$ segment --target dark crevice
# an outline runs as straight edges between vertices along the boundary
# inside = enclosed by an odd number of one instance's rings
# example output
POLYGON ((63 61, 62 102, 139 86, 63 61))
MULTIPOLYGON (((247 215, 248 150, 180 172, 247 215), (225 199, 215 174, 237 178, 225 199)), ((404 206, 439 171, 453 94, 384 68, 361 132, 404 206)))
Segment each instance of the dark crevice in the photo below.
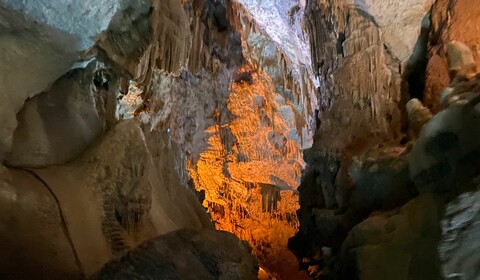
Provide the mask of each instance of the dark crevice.
POLYGON ((413 52, 409 59, 404 74, 404 79, 408 84, 408 90, 410 98, 416 98, 423 101, 423 96, 425 88, 426 71, 428 60, 428 46, 429 36, 431 29, 431 23, 430 13, 428 13, 422 21, 421 31, 417 39, 417 41, 414 47, 413 52))
POLYGON ((66 220, 59 199, 45 181, 37 174, 34 171, 26 169, 16 168, 16 169, 24 171, 30 174, 40 181, 48 191, 54 199, 58 209, 59 216, 61 220, 62 229, 66 238, 67 238, 69 244, 72 250, 75 260, 76 265, 77 265, 81 275, 81 279, 85 279, 85 270, 80 260, 77 252, 74 245, 73 240, 70 234, 68 229, 66 220))
POLYGON ((345 33, 344 32, 340 32, 338 36, 336 48, 337 50, 337 54, 342 56, 343 58, 344 56, 343 44, 346 39, 345 33))

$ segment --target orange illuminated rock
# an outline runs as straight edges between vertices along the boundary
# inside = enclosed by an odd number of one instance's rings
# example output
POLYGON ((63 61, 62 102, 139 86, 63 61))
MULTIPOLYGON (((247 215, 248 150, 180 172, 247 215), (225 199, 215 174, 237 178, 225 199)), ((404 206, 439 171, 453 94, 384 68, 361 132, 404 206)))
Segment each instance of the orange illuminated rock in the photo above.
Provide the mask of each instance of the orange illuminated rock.
POLYGON ((207 150, 200 154, 200 158, 196 164, 190 164, 190 171, 197 189, 205 191, 204 203, 216 224, 217 229, 231 232, 250 243, 260 263, 269 274, 280 275, 286 279, 301 279, 306 276, 298 272, 297 263, 293 255, 286 247, 288 238, 296 232, 298 225, 296 214, 298 207, 298 195, 294 192, 299 182, 303 163, 298 143, 288 137, 289 126, 278 110, 280 106, 276 101, 271 80, 262 72, 255 72, 248 67, 243 67, 238 73, 252 73, 250 81, 240 80, 232 84, 227 107, 230 114, 217 114, 217 124, 207 129, 209 136, 207 150))

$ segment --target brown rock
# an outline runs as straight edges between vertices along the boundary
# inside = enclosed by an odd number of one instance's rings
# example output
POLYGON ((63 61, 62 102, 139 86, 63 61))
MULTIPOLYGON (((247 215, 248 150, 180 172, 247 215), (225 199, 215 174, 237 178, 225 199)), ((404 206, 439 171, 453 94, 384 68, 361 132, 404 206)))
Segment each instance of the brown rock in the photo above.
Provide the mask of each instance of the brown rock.
POLYGON ((440 93, 444 88, 448 86, 451 80, 449 74, 447 61, 445 57, 437 54, 435 54, 428 60, 426 72, 428 73, 425 83, 424 100, 424 104, 432 110, 432 112, 438 112, 440 109, 440 104, 441 102, 439 97, 440 93))
POLYGON ((447 44, 448 61, 449 69, 450 73, 455 73, 455 75, 462 75, 466 77, 471 77, 476 74, 476 70, 477 66, 474 59, 473 54, 470 48, 461 42, 457 41, 452 41, 447 44))
POLYGON ((353 256, 358 272, 357 278, 361 280, 380 279, 402 280, 427 279, 435 280, 440 278, 440 262, 437 252, 437 244, 440 237, 440 228, 437 205, 435 198, 429 195, 425 195, 412 200, 401 208, 398 214, 392 216, 387 213, 370 217, 354 227, 341 250, 347 255, 353 256))
POLYGON ((421 129, 432 117, 430 110, 423 105, 420 100, 415 98, 407 102, 406 106, 409 122, 409 126, 413 133, 415 137, 418 137, 421 129))
MULTIPOLYGON (((433 5, 431 14, 432 22, 432 28, 430 36, 428 59, 429 59, 426 74, 426 84, 424 98, 425 104, 434 112, 440 111, 439 100, 439 95, 443 88, 445 88, 455 76, 449 77, 447 62, 448 53, 447 52, 449 42, 456 41, 462 42, 463 48, 467 47, 471 49, 472 55, 467 59, 469 64, 465 70, 470 74, 475 68, 471 61, 473 55, 473 60, 477 68, 480 63, 480 56, 478 55, 480 38, 480 31, 477 27, 480 21, 480 7, 475 0, 450 1, 446 0, 439 0, 433 5)), ((454 58, 451 62, 455 62, 454 58)), ((454 68, 458 68, 457 64, 454 68)))

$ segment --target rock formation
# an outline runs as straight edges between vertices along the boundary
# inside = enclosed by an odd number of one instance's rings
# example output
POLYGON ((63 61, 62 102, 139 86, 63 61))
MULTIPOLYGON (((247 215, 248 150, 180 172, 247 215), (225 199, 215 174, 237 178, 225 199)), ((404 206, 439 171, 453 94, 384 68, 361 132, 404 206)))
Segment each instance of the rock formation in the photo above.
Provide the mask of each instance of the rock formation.
POLYGON ((295 257, 286 248, 287 240, 299 226, 294 213, 298 207, 296 190, 303 165, 300 150, 310 146, 314 125, 312 114, 316 105, 314 90, 316 82, 310 67, 307 39, 300 28, 303 9, 295 9, 296 1, 261 8, 277 8, 280 25, 272 29, 267 25, 272 21, 252 12, 257 10, 253 2, 151 0, 94 2, 54 1, 50 3, 21 3, 6 0, 0 2, 3 29, 8 36, 0 42, 4 54, 1 69, 6 81, 2 85, 1 129, 0 158, 5 166, 1 172, 2 225, 0 246, 5 253, 0 275, 9 278, 47 277, 56 279, 88 277, 104 264, 153 237, 184 228, 200 230, 214 226, 196 198, 202 196, 203 204, 216 220, 217 228, 229 230, 253 243, 254 253, 270 274, 297 273, 295 257), (215 214, 214 194, 222 191, 223 186, 249 200, 240 204, 239 197, 219 195, 231 211, 233 221, 223 220, 215 214), (219 183, 209 185, 202 168, 218 164, 219 183), (289 35, 298 36, 296 42, 288 45, 282 44, 289 35), (52 229, 45 229, 42 223, 29 223, 32 219, 48 221, 52 229), (272 223, 264 230, 258 230, 266 219, 272 223), (212 149, 220 154, 207 158, 212 149), (25 252, 13 258, 9 257, 16 251, 25 252), (281 38, 276 37, 278 30, 284 32, 281 38), (302 56, 295 55, 298 49, 302 50, 302 56), (23 211, 14 210, 21 204, 23 211))
MULTIPOLYGON (((477 16, 480 11, 473 1, 466 0, 453 2, 443 1, 438 1, 432 6, 431 19, 431 31, 429 35, 428 50, 428 62, 426 70, 425 93, 425 102, 435 113, 440 109, 439 94, 444 88, 448 86, 454 77, 449 71, 448 56, 448 46, 450 43, 450 49, 457 44, 452 43, 456 41, 472 50, 470 51, 476 65, 479 63, 478 50, 478 40, 480 35, 479 31, 475 28, 476 24, 477 16)), ((470 60, 472 58, 461 58, 470 60)), ((470 63, 469 67, 473 67, 470 63)), ((458 52, 459 56, 462 53, 458 52)))
MULTIPOLYGON (((474 20, 473 11, 464 16, 468 1, 409 1, 408 11, 399 3, 389 5, 373 1, 308 1, 306 16, 308 32, 312 41, 313 65, 322 82, 319 91, 319 126, 316 132, 313 147, 303 153, 307 165, 300 188, 300 231, 289 242, 289 246, 301 260, 301 265, 315 279, 458 279, 478 279, 478 269, 470 262, 460 265, 467 251, 463 244, 478 247, 469 241, 479 237, 473 231, 479 218, 476 208, 465 196, 474 195, 478 190, 477 178, 480 173, 476 154, 480 142, 477 138, 478 106, 479 98, 476 57, 469 47, 475 45, 475 32, 465 33, 458 27, 459 21, 474 20), (426 76, 424 92, 418 75, 424 71, 426 76)), ((474 253, 471 258, 479 260, 474 253)))
POLYGON ((175 279, 256 279, 305 279, 309 276, 315 279, 479 279, 478 258, 479 124, 480 81, 478 48, 479 34, 476 22, 480 12, 474 0, 174 0, 32 1, 0 0, 0 72, 3 78, 0 87, 0 279, 146 279, 164 277, 175 279))
MULTIPOLYGON (((187 65, 196 73, 206 72, 211 81, 222 75, 227 77, 208 87, 223 84, 226 95, 230 74, 242 60, 240 44, 231 28, 225 29, 226 6, 213 1, 200 2, 160 1, 111 1, 104 3, 62 1, 26 3, 14 1, 1 1, 2 28, 8 36, 1 40, 3 54, 1 71, 5 78, 1 91, 2 97, 0 158, 7 167, 1 170, 1 234, 2 262, 0 277, 6 279, 80 279, 90 276, 113 258, 118 257, 145 241, 162 234, 185 228, 200 230, 213 227, 210 219, 187 183, 185 152, 192 141, 182 141, 190 127, 179 128, 181 137, 169 132, 178 127, 166 124, 168 119, 179 115, 171 114, 172 104, 161 98, 177 98, 166 95, 182 84, 194 82, 191 73, 181 69, 187 65), (221 12, 210 12, 215 7, 221 12)), ((197 119, 207 119, 204 114, 197 119)))
POLYGON ((200 280, 209 279, 231 279, 244 280, 257 279, 257 269, 255 261, 250 253, 250 247, 236 238, 231 233, 206 230, 199 232, 192 230, 180 230, 149 241, 144 243, 124 256, 120 260, 109 263, 90 279, 196 279, 200 280))

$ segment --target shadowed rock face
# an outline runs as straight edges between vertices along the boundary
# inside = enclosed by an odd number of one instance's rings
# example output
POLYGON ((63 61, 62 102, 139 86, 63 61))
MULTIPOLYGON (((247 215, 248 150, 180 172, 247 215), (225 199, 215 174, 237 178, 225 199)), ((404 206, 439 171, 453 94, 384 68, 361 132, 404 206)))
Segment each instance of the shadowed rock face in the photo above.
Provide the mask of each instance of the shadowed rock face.
POLYGON ((116 91, 118 87, 118 74, 99 60, 94 60, 85 68, 74 69, 54 83, 49 90, 36 96, 29 100, 17 115, 18 126, 14 133, 11 150, 7 153, 6 164, 19 167, 41 167, 66 163, 79 155, 101 135, 115 123, 116 91))
POLYGON ((34 96, 49 88, 54 82, 71 68, 73 64, 86 58, 85 53, 92 48, 103 32, 107 30, 115 15, 131 7, 138 12, 149 8, 148 2, 140 1, 107 0, 100 5, 94 1, 87 1, 79 2, 68 0, 44 1, 19 1, 1 0, 0 5, 0 31, 5 34, 0 43, 0 49, 2 53, 0 70, 3 78, 0 88, 0 96, 3 101, 0 105, 0 139, 0 158, 3 159, 3 154, 9 149, 12 139, 12 134, 16 126, 15 114, 20 110, 25 100, 34 96))
POLYGON ((395 9, 374 1, 319 1, 307 1, 305 16, 306 31, 310 37, 313 69, 320 79, 317 98, 318 104, 317 126, 313 147, 303 152, 307 166, 300 189, 300 231, 290 242, 289 246, 303 262, 302 266, 309 269, 314 277, 324 277, 330 268, 315 272, 315 263, 321 268, 329 266, 324 251, 335 256, 352 227, 368 216, 371 211, 399 206, 415 194, 413 187, 409 186, 408 165, 402 147, 396 147, 403 137, 402 126, 406 119, 404 112, 406 96, 403 66, 407 64, 408 56, 387 47, 395 41, 402 41, 410 49, 414 49, 415 37, 419 35, 424 12, 429 9, 422 6, 411 13, 416 15, 411 18, 402 13, 406 9, 395 9), (400 25, 399 21, 410 26, 416 35, 410 34, 400 37, 400 25), (388 11, 395 14, 395 19, 384 17, 383 11, 388 11))
MULTIPOLYGON (((151 238, 184 228, 200 230, 213 227, 210 219, 187 184, 184 148, 183 143, 164 130, 170 113, 165 106, 150 107, 151 88, 161 96, 163 92, 150 85, 162 83, 158 80, 168 76, 175 84, 182 83, 182 78, 176 75, 189 57, 195 72, 205 72, 212 82, 222 75, 229 77, 227 62, 233 67, 242 61, 241 49, 219 44, 223 39, 240 44, 231 29, 218 31, 216 25, 210 22, 214 14, 202 16, 205 6, 193 8, 191 2, 167 1, 119 1, 74 3, 70 1, 38 1, 34 3, 0 1, 0 28, 9 35, 0 41, 6 63, 1 63, 0 70, 7 83, 2 83, 0 110, 1 160, 8 168, 1 167, 0 174, 0 246, 2 251, 0 277, 7 279, 73 279, 89 277, 106 263, 151 238), (120 98, 128 104, 132 83, 140 90, 140 103, 134 112, 127 112, 136 119, 126 121, 117 113, 120 98), (211 49, 217 43, 216 55, 222 56, 221 66, 214 75, 211 49), (77 44, 70 46, 70 35, 77 44), (154 119, 155 114, 167 117, 154 119)), ((175 107, 181 112, 188 104, 182 104, 175 107)), ((221 83, 202 89, 208 91, 221 83)), ((244 260, 253 266, 253 258, 244 260)), ((226 89, 229 79, 225 78, 223 82, 226 89)))
POLYGON ((210 220, 193 193, 182 184, 182 180, 172 164, 178 161, 178 150, 164 133, 150 132, 147 137, 135 120, 119 122, 78 158, 64 165, 26 170, 8 169, 1 173, 0 198, 2 227, 0 231, 1 238, 0 245, 3 251, 1 273, 10 279, 28 279, 43 278, 62 279, 88 277, 113 258, 118 257, 144 241, 165 233, 184 228, 200 229, 213 227, 210 220), (57 245, 50 245, 53 240, 58 240, 57 245), (12 254, 16 254, 16 258, 7 258, 12 254), (32 269, 20 269, 27 266, 32 269), (18 212, 17 207, 24 209, 18 212), (35 269, 41 265, 40 271, 35 269))
POLYGON ((257 279, 258 268, 251 253, 251 249, 246 243, 239 240, 231 233, 208 230, 201 231, 189 230, 181 230, 147 241, 128 253, 119 260, 109 263, 91 278, 92 280, 111 279, 152 279, 197 280, 219 279, 246 280, 257 279))
MULTIPOLYGON (((466 244, 476 248, 480 232, 474 232, 476 222, 480 217, 471 200, 466 199, 466 194, 475 196, 478 189, 479 162, 478 113, 479 96, 476 52, 469 49, 478 47, 478 31, 460 28, 461 24, 477 18, 472 1, 404 1, 400 4, 389 1, 308 1, 306 15, 307 31, 311 38, 313 67, 320 79, 318 125, 313 147, 303 153, 307 165, 300 188, 300 231, 289 242, 289 246, 298 256, 302 266, 315 279, 456 279, 476 279, 479 270, 469 261, 462 265, 455 262, 470 252, 466 244), (425 94, 421 84, 410 76, 426 70, 412 68, 423 63, 410 64, 417 59, 428 62, 425 94), (426 107, 417 99, 406 102, 410 96, 426 100, 426 107), (425 58, 426 49, 416 49, 429 44, 428 54, 425 58), (433 3, 432 15, 427 15, 433 3), (427 26, 430 20, 432 30, 427 26)), ((478 256, 472 254, 471 258, 478 260, 478 256)))

